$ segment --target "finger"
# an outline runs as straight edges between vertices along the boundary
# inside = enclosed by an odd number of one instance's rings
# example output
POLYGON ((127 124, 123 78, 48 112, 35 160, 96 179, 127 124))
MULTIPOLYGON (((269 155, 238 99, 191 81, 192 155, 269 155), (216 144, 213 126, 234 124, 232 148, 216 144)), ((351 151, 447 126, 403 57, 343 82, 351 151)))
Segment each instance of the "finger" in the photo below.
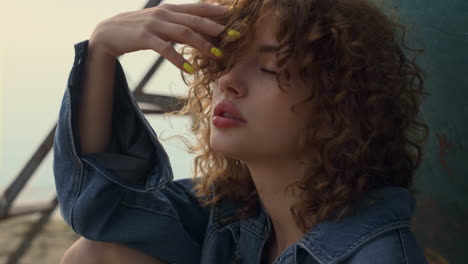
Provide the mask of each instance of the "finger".
POLYGON ((152 35, 154 36, 148 39, 148 44, 147 44, 150 48, 158 53, 180 69, 188 73, 193 73, 193 68, 188 61, 186 61, 182 55, 177 52, 171 44, 167 42, 162 40, 156 36, 152 35))
POLYGON ((175 24, 179 24, 184 26, 189 27, 200 33, 210 36, 217 37, 224 30, 224 26, 213 21, 209 19, 194 15, 181 13, 174 13, 170 12, 167 16, 167 21, 175 24))
POLYGON ((222 55, 218 53, 218 57, 213 53, 212 49, 217 47, 212 44, 203 38, 201 35, 190 28, 182 25, 170 23, 164 23, 161 28, 164 28, 164 32, 157 33, 160 34, 167 40, 173 42, 189 45, 198 50, 202 53, 213 58, 217 58, 221 57, 222 55))
POLYGON ((184 13, 198 16, 207 17, 213 17, 225 15, 230 9, 226 6, 209 4, 205 3, 194 3, 192 4, 163 4, 168 10, 179 13, 184 13))

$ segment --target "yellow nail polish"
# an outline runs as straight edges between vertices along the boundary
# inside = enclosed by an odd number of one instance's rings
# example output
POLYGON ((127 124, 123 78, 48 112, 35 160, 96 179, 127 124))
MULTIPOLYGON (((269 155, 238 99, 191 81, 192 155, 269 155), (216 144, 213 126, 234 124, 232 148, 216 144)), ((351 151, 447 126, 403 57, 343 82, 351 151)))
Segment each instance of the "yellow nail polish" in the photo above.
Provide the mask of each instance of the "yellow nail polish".
POLYGON ((222 57, 223 54, 221 50, 215 47, 214 47, 212 48, 211 49, 211 53, 217 57, 219 58, 222 57))
POLYGON ((187 72, 192 73, 193 73, 194 69, 193 68, 189 63, 185 62, 183 65, 183 67, 187 72))
POLYGON ((240 32, 236 30, 232 29, 230 29, 227 31, 227 35, 233 37, 238 37, 240 36, 240 32))

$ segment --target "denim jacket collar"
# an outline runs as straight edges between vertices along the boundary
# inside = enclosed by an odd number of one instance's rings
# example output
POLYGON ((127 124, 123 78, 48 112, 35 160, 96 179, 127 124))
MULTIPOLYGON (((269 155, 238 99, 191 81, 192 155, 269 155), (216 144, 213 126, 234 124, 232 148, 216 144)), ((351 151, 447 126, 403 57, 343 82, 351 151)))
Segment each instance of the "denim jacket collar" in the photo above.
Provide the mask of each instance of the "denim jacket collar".
MULTIPOLYGON (((371 191, 357 202, 355 208, 355 213, 344 218, 339 221, 324 221, 310 229, 296 245, 302 248, 306 251, 321 263, 336 263, 344 259, 352 254, 362 246, 365 242, 385 232, 404 227, 409 227, 415 204, 415 200, 409 190, 405 188, 393 186, 388 186, 383 188, 375 189, 371 191), (370 198, 375 198, 373 203, 370 198)), ((233 217, 236 209, 240 208, 241 204, 237 202, 227 201, 217 204, 214 208, 212 222, 215 229, 219 231, 225 228, 232 229, 232 225, 237 224, 239 220, 233 217), (231 217, 231 219, 225 219, 231 217)), ((270 222, 263 206, 260 201, 260 212, 256 216, 246 219, 240 221, 243 226, 263 237, 266 237, 270 229, 270 222)))
POLYGON ((352 254, 368 241, 385 232, 405 227, 409 227, 415 204, 415 199, 407 188, 390 186, 384 188, 376 189, 372 191, 357 203, 355 214, 346 217, 339 221, 324 221, 319 224, 308 231, 298 245, 303 248, 317 259, 321 263, 336 263, 344 259, 352 254), (372 204, 370 198, 381 198, 372 204))
POLYGON ((241 204, 237 202, 229 200, 226 200, 221 203, 217 203, 214 207, 213 209, 213 213, 211 221, 212 226, 218 231, 221 231, 229 225, 235 222, 239 221, 240 220, 234 217, 234 216, 237 210, 240 208, 241 204))

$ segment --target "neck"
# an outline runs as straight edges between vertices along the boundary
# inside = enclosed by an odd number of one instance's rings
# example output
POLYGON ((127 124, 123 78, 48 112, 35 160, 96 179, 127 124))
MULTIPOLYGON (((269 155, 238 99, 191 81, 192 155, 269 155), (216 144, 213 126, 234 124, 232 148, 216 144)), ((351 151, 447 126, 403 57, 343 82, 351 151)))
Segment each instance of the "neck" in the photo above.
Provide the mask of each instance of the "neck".
POLYGON ((267 164, 253 163, 247 163, 253 181, 260 199, 272 222, 273 229, 272 232, 272 248, 275 248, 277 252, 281 252, 286 248, 300 240, 304 234, 296 224, 290 209, 297 199, 292 192, 286 192, 286 186, 303 177, 304 171, 299 162, 288 161, 283 162, 276 162, 267 164), (295 174, 295 177, 290 176, 295 174))

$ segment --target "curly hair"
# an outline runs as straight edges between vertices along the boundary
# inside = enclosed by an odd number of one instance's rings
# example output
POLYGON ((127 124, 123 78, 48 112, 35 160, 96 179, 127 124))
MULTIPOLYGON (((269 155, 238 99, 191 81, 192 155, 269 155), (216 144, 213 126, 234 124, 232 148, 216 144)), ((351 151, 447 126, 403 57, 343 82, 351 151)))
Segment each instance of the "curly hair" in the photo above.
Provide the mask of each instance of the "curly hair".
POLYGON ((181 74, 184 81, 189 87, 188 99, 182 110, 171 114, 187 114, 192 118, 191 129, 197 141, 191 144, 186 141, 190 153, 195 154, 193 178, 197 196, 202 204, 213 206, 226 198, 244 204, 235 217, 243 218, 251 216, 257 212, 259 198, 247 167, 243 161, 232 159, 214 151, 209 145, 213 82, 236 63, 234 54, 239 54, 248 44, 253 31, 250 27, 267 11, 273 11, 279 23, 277 38, 280 45, 276 55, 279 67, 276 78, 280 89, 286 89, 290 74, 286 68, 293 61, 298 66, 300 79, 311 88, 312 95, 300 103, 310 103, 312 113, 321 113, 310 116, 307 127, 299 141, 303 147, 301 163, 307 168, 301 180, 287 187, 299 191, 299 202, 290 209, 299 228, 305 232, 319 222, 331 219, 338 220, 352 212, 354 202, 372 189, 387 186, 400 186, 411 190, 415 172, 422 160, 423 145, 429 134, 429 127, 418 117, 423 96, 428 94, 424 91, 423 82, 425 73, 415 62, 416 56, 409 58, 402 48, 417 55, 423 51, 408 48, 405 44, 406 27, 391 16, 384 13, 377 3, 364 0, 258 0, 254 1, 220 0, 208 2, 235 7, 226 15, 212 20, 242 33, 236 41, 225 41, 224 37, 208 38, 211 42, 222 50, 224 55, 222 60, 213 59, 188 46, 183 47, 182 52, 196 69, 193 75, 181 74))

